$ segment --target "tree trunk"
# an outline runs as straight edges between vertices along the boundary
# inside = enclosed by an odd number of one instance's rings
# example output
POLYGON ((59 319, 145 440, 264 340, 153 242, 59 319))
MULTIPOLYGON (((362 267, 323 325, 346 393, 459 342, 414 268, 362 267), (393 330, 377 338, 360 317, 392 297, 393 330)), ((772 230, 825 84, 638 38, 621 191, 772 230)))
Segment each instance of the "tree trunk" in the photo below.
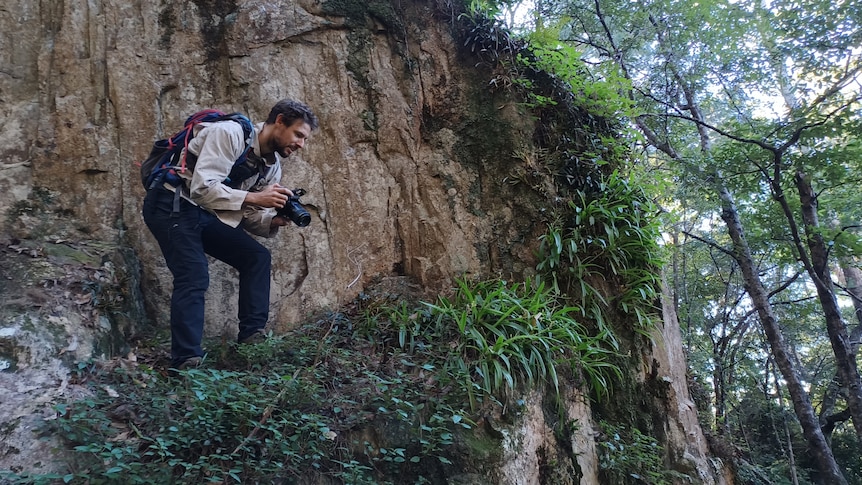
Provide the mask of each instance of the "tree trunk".
POLYGON ((785 433, 785 437, 787 444, 787 451, 789 470, 792 485, 799 485, 799 479, 797 474, 795 456, 793 448, 793 442, 789 424, 785 418, 783 421, 783 425, 785 433))
MULTIPOLYGON (((849 261, 841 260, 840 265, 846 284, 846 290, 853 302, 855 318, 855 325, 849 325, 850 335, 850 343, 854 353, 858 353, 860 342, 862 338, 862 285, 862 272, 849 261)), ((821 407, 820 422, 827 440, 831 440, 831 434, 835 427, 836 423, 849 419, 850 414, 848 409, 836 412, 835 408, 841 388, 840 378, 836 375, 824 391, 821 407)), ((830 228, 837 229, 839 223, 833 222, 830 228)))
POLYGON ((836 361, 837 373, 846 392, 846 396, 857 437, 862 441, 862 386, 856 362, 855 353, 847 333, 847 329, 839 308, 830 271, 828 249, 819 230, 817 210, 818 206, 817 197, 806 176, 801 172, 797 172, 795 180, 800 199, 807 246, 810 253, 811 263, 807 268, 814 283, 824 314, 828 334, 836 361))
POLYGON ((713 382, 715 398, 715 416, 716 428, 721 436, 729 434, 729 427, 726 415, 726 396, 725 392, 726 388, 725 376, 724 355, 719 351, 712 351, 716 359, 715 366, 713 373, 713 382))
MULTIPOLYGON (((733 198, 725 186, 718 187, 722 205, 722 218, 726 224, 733 244, 733 255, 742 270, 746 289, 757 311, 777 366, 786 382, 794 409, 803 431, 804 436, 825 483, 840 485, 847 483, 823 434, 806 390, 795 369, 782 334, 768 298, 768 294, 758 276, 733 198)), ((716 175, 716 181, 722 180, 716 175)))
POLYGON ((850 332, 851 346, 854 352, 858 352, 860 341, 862 337, 862 271, 858 268, 852 265, 847 261, 841 261, 840 265, 846 282, 846 291, 850 294, 854 307, 854 312, 856 319, 856 325, 852 327, 850 332))
MULTIPOLYGON (((787 448, 786 450, 782 450, 787 457, 788 461, 790 478, 792 485, 799 485, 799 481, 796 468, 795 454, 793 448, 793 442, 788 419, 782 414, 782 425, 787 448)), ((781 386, 781 381, 779 378, 778 373, 773 372, 777 398, 780 407, 784 410, 785 404, 783 401, 781 386)))
POLYGON ((850 344, 854 356, 857 355, 862 339, 862 270, 852 265, 849 261, 843 260, 840 264, 845 279, 847 292, 851 297, 854 307, 855 325, 850 326, 849 330, 850 334, 850 344))
POLYGON ((850 418, 849 409, 836 413, 836 406, 841 390, 840 378, 836 373, 825 388, 820 406, 820 414, 819 419, 822 429, 827 441, 831 443, 831 435, 834 430, 838 417, 843 416, 842 421, 850 418))

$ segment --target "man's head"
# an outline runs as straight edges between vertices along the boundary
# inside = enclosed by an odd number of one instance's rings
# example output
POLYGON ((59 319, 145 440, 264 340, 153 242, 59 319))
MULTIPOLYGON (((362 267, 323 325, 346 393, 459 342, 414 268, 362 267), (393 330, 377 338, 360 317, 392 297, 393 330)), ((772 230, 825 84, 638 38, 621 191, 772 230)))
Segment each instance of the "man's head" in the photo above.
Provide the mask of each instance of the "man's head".
POLYGON ((308 106, 298 101, 287 99, 280 101, 272 108, 266 121, 267 124, 272 124, 276 122, 278 115, 282 115, 281 122, 289 126, 298 120, 302 120, 313 130, 318 127, 318 121, 316 116, 308 106))
POLYGON ((259 136, 259 142, 261 149, 261 155, 267 155, 274 152, 278 153, 281 157, 286 157, 303 147, 312 130, 316 129, 319 121, 309 107, 302 103, 292 100, 282 100, 273 107, 259 136))

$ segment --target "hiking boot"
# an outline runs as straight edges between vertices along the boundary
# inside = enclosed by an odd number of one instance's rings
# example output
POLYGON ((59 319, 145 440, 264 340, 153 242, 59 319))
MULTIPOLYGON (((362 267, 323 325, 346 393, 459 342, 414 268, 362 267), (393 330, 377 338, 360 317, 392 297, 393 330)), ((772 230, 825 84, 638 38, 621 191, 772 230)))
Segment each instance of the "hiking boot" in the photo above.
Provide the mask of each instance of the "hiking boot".
POLYGON ((238 341, 239 344, 248 345, 258 344, 263 343, 267 340, 267 335, 263 330, 259 330, 247 337, 238 341))
POLYGON ((197 357, 192 357, 185 360, 175 367, 178 370, 187 370, 197 368, 201 366, 203 358, 195 356, 197 357))

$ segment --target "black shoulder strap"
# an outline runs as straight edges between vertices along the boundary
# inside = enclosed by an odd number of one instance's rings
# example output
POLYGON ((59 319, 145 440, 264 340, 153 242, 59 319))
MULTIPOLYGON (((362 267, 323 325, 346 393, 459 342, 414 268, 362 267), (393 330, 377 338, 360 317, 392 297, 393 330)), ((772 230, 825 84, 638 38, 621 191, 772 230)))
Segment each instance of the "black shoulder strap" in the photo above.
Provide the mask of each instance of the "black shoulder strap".
POLYGON ((259 157, 252 152, 249 152, 244 160, 235 164, 232 169, 228 177, 223 183, 233 188, 239 188, 245 180, 257 175, 257 180, 255 184, 266 176, 271 167, 267 166, 263 158, 259 157))

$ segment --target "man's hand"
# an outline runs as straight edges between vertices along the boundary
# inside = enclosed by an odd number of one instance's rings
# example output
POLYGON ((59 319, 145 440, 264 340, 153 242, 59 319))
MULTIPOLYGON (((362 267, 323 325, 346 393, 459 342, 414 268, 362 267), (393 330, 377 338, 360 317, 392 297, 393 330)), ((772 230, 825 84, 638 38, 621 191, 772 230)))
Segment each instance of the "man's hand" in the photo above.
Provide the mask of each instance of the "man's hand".
POLYGON ((273 184, 258 192, 247 192, 245 199, 246 203, 266 208, 282 208, 293 193, 288 189, 277 184, 273 184))

